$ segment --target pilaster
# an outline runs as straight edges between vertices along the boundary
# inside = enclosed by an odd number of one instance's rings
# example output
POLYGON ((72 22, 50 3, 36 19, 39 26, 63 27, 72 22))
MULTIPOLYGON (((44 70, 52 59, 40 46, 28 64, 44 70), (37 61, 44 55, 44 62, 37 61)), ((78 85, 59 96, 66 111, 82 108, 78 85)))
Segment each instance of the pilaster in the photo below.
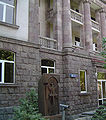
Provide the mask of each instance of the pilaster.
POLYGON ((97 50, 100 51, 102 50, 102 42, 101 33, 101 29, 100 24, 101 26, 100 19, 100 14, 99 10, 97 11, 96 12, 96 20, 99 24, 100 29, 99 27, 100 31, 97 36, 97 50))
POLYGON ((39 0, 29 0, 29 24, 28 28, 29 26, 28 31, 28 40, 33 43, 39 44, 39 38, 38 40, 39 30, 39 0))
POLYGON ((100 12, 100 19, 101 23, 100 21, 101 25, 101 38, 106 37, 106 12, 103 8, 100 12))
POLYGON ((91 19, 90 6, 90 1, 86 0, 84 0, 84 22, 85 36, 85 44, 86 50, 91 51, 92 51, 93 47, 92 34, 92 26, 91 19))
POLYGON ((72 45, 72 32, 71 19, 70 5, 70 0, 63 0, 63 39, 64 43, 63 41, 63 47, 66 48, 70 48, 72 45))
POLYGON ((54 25, 54 39, 56 39, 58 44, 58 50, 61 51, 62 51, 63 44, 62 39, 62 0, 53 0, 54 3, 53 4, 54 18, 53 27, 54 25))

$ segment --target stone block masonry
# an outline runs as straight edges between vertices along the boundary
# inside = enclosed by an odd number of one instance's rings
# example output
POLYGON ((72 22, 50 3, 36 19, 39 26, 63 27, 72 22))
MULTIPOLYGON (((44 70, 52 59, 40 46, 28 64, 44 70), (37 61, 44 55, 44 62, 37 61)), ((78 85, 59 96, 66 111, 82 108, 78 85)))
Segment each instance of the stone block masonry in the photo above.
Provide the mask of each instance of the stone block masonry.
POLYGON ((13 117, 13 107, 6 107, 4 108, 0 108, 0 120, 6 120, 14 118, 13 117))
POLYGON ((37 46, 33 44, 27 42, 23 42, 18 40, 14 40, 14 39, 0 37, 0 49, 7 50, 11 51, 15 53, 15 84, 0 84, 0 107, 4 107, 15 106, 19 104, 18 100, 25 95, 26 92, 31 88, 37 89, 39 77, 40 76, 40 72, 39 63, 40 65, 39 56, 39 46, 37 46))

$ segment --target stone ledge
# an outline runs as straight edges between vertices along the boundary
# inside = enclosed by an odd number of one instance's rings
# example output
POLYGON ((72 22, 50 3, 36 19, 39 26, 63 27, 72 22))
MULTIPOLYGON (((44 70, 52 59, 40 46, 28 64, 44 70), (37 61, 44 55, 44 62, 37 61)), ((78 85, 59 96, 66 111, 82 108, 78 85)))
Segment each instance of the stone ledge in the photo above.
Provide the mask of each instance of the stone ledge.
POLYGON ((92 94, 89 92, 85 93, 79 93, 80 96, 87 96, 92 94))
POLYGON ((16 29, 20 28, 19 27, 18 25, 8 23, 0 21, 0 25, 7 26, 5 27, 10 27, 16 29))
POLYGON ((30 43, 32 42, 26 41, 25 41, 13 38, 6 37, 0 36, 0 42, 3 42, 13 44, 20 45, 24 46, 31 47, 38 49, 40 49, 40 44, 30 43))
POLYGON ((15 84, 0 84, 0 87, 19 87, 19 85, 15 84))

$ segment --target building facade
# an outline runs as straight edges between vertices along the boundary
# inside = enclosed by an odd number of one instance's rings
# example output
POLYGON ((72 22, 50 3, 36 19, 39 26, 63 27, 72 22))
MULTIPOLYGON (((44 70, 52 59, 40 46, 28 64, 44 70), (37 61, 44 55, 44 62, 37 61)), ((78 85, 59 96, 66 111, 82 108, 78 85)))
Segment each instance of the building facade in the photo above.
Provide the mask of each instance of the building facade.
POLYGON ((0 68, 0 119, 3 120, 9 118, 12 114, 11 108, 18 105, 19 98, 23 97, 27 91, 31 88, 38 89, 38 83, 43 73, 54 73, 60 75, 59 90, 59 102, 70 105, 70 109, 67 113, 67 115, 77 114, 82 112, 91 110, 97 108, 99 104, 103 104, 104 101, 106 101, 106 69, 103 68, 103 62, 100 53, 102 50, 102 38, 106 36, 106 4, 99 0, 0 0, 0 68))

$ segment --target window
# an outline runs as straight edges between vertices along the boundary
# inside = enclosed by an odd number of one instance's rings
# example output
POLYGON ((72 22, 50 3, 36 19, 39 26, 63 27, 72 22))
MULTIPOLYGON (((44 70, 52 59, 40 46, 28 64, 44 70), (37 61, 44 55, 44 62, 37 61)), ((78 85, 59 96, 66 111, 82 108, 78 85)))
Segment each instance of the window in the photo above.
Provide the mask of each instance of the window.
POLYGON ((12 24, 15 24, 15 18, 16 4, 16 0, 0 0, 0 21, 5 22, 12 24))
POLYGON ((0 50, 0 83, 14 83, 14 53, 8 51, 2 50, 0 50))
POLYGON ((85 70, 81 70, 80 73, 80 81, 81 93, 86 93, 87 92, 87 88, 86 75, 86 71, 85 70))
POLYGON ((80 46, 80 38, 79 37, 75 37, 75 44, 76 46, 80 46))
POLYGON ((54 61, 48 60, 42 60, 41 63, 41 71, 42 75, 44 73, 54 73, 55 71, 55 65, 54 61))
POLYGON ((97 43, 93 43, 93 51, 97 51, 97 43))
POLYGON ((48 8, 51 9, 53 8, 53 0, 49 0, 47 1, 48 5, 48 8))

